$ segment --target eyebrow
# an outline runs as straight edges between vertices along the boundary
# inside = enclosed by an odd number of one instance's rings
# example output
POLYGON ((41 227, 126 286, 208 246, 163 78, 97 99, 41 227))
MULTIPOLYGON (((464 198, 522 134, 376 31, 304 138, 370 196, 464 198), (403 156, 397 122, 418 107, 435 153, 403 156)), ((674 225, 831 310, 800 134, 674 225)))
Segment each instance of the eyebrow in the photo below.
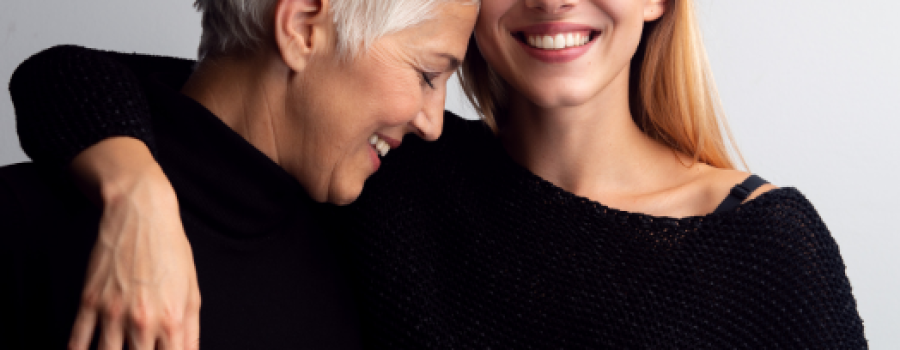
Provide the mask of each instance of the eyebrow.
POLYGON ((445 69, 447 71, 455 71, 461 64, 461 59, 460 59, 453 55, 448 53, 442 53, 444 52, 440 53, 437 53, 438 56, 444 58, 448 61, 447 65, 445 69))

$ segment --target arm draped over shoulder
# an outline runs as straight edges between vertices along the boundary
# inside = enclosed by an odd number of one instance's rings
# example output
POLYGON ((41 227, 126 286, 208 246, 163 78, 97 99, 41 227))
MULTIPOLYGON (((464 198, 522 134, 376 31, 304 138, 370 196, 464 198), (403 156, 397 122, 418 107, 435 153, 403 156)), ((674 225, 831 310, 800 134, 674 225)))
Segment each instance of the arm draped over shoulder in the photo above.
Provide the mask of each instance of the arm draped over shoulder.
POLYGON ((182 59, 100 51, 76 46, 63 45, 50 48, 31 56, 17 68, 10 81, 9 90, 16 111, 17 129, 21 145, 26 154, 39 164, 61 167, 67 166, 78 153, 104 139, 117 136, 128 136, 141 140, 155 153, 154 138, 151 129, 150 109, 142 85, 152 72, 160 72, 189 75, 194 61, 182 59))

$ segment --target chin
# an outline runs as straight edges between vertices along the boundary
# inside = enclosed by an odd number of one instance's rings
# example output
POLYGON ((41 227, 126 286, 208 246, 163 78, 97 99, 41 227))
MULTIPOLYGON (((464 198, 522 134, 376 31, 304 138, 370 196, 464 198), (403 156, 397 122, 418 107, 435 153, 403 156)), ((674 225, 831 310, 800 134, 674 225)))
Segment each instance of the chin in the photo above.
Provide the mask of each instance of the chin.
POLYGON ((512 89, 517 91, 530 102, 538 107, 548 109, 580 106, 591 100, 597 93, 597 87, 590 84, 586 84, 576 79, 549 79, 541 81, 530 81, 524 82, 518 86, 513 86, 512 89))
MULTIPOLYGON (((305 183, 300 181, 309 196, 314 201, 320 203, 328 203, 340 206, 348 205, 357 200, 361 193, 365 182, 368 176, 359 175, 355 176, 332 176, 329 181, 323 181, 321 177, 316 182, 310 181, 305 183)), ((328 180, 328 178, 323 179, 328 180)))
POLYGON ((361 183, 360 185, 356 186, 346 186, 341 188, 333 189, 329 194, 327 201, 329 203, 340 206, 345 206, 350 204, 357 200, 361 193, 363 187, 361 183))
POLYGON ((349 196, 351 197, 346 197, 338 198, 333 200, 329 200, 328 202, 335 205, 340 206, 344 206, 352 204, 358 197, 359 196, 349 196))
POLYGON ((319 203, 328 203, 340 206, 348 205, 354 202, 359 196, 361 192, 361 186, 359 190, 333 189, 322 191, 312 191, 307 188, 307 192, 312 200, 319 203))
POLYGON ((573 107, 582 105, 588 102, 591 98, 590 94, 579 91, 573 91, 573 89, 560 88, 554 89, 539 88, 527 94, 527 98, 534 104, 542 108, 550 109, 559 108, 573 107))

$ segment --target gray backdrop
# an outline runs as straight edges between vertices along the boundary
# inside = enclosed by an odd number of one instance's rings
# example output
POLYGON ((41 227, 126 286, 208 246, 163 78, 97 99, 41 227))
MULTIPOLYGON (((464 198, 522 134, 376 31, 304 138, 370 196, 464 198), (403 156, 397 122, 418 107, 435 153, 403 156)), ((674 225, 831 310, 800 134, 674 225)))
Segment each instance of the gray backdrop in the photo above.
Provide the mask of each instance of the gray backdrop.
MULTIPOLYGON (((897 2, 886 0, 842 1, 789 0, 724 1, 698 0, 699 12, 710 58, 733 131, 752 170, 780 186, 797 186, 813 201, 840 246, 872 349, 896 348, 900 342, 900 237, 894 215, 900 216, 900 183, 893 181, 898 167, 900 100, 900 25, 896 15, 900 10, 897 2)), ((52 45, 68 43, 113 50, 193 57, 199 38, 199 18, 188 0, 40 0, 0 0, 0 81, 5 87, 15 66, 30 55, 52 45)), ((25 161, 14 129, 14 112, 7 93, 0 95, 0 165, 25 161)), ((470 117, 474 116, 455 84, 447 100, 447 108, 470 117)))

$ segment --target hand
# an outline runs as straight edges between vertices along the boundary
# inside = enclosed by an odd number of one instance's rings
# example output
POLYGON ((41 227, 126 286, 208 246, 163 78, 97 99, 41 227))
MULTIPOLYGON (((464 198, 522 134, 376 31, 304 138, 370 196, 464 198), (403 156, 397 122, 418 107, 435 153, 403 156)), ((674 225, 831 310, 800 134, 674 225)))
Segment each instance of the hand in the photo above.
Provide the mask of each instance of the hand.
POLYGON ((80 307, 73 327, 69 345, 69 349, 88 349, 95 329, 100 328, 99 350, 121 349, 126 342, 130 349, 199 349, 199 319, 200 297, 191 248, 180 220, 177 200, 173 188, 142 142, 128 138, 113 138, 102 142, 82 152, 72 163, 77 177, 87 183, 89 193, 99 196, 104 209, 100 223, 99 235, 91 255, 80 307))

